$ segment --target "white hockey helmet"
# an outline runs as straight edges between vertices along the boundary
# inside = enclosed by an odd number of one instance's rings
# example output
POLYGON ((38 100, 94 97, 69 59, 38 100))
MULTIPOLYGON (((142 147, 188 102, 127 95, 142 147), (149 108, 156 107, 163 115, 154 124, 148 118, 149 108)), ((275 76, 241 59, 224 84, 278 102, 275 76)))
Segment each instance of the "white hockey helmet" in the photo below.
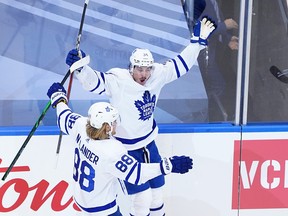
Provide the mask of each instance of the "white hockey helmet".
POLYGON ((91 126, 97 129, 99 129, 102 127, 103 123, 108 123, 111 127, 113 122, 118 120, 119 116, 119 114, 118 110, 106 102, 99 102, 95 103, 89 108, 88 113, 88 117, 91 126))
POLYGON ((147 49, 144 49, 136 48, 132 53, 130 57, 130 60, 131 68, 134 68, 134 66, 140 66, 138 67, 145 66, 149 67, 153 65, 154 61, 152 53, 147 49))

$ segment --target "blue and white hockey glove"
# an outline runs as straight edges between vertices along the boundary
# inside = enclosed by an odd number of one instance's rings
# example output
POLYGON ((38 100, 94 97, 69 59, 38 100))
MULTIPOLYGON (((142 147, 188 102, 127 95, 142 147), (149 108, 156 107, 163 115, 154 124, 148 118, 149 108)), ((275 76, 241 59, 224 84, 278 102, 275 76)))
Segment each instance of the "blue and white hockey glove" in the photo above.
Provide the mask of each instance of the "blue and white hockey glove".
POLYGON ((208 39, 211 34, 216 28, 217 27, 215 23, 209 18, 207 17, 203 17, 201 21, 198 21, 194 27, 191 39, 191 43, 197 43, 197 42, 202 45, 207 45, 208 43, 207 39, 208 39))
POLYGON ((56 107, 58 103, 63 102, 67 104, 66 90, 64 88, 60 83, 53 83, 49 89, 48 90, 47 94, 51 101, 51 104, 54 109, 56 107))
POLYGON ((82 56, 81 57, 78 55, 78 51, 75 49, 71 49, 73 50, 70 50, 66 58, 66 64, 69 65, 70 68, 72 64, 76 62, 82 58, 83 58, 87 55, 81 50, 80 51, 82 56))
POLYGON ((173 173, 178 173, 183 174, 188 172, 193 166, 193 159, 187 156, 174 156, 170 158, 163 158, 160 165, 160 168, 163 175, 166 175, 172 172, 173 173))

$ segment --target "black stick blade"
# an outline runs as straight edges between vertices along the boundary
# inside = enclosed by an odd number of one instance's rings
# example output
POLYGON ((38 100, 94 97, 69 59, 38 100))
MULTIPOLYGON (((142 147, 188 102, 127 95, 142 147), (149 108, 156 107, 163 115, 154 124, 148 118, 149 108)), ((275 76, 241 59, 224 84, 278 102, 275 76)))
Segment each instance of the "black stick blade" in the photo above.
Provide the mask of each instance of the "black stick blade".
POLYGON ((270 71, 272 75, 278 79, 280 81, 284 83, 288 83, 288 77, 277 67, 273 65, 273 66, 270 67, 270 71))

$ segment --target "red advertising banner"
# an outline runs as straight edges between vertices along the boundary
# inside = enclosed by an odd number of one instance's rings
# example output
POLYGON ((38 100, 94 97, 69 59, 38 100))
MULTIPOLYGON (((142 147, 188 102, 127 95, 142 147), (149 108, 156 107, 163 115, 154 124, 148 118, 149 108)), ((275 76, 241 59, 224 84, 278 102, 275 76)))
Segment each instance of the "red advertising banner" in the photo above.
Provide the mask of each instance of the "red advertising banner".
MULTIPOLYGON (((74 215, 80 212, 73 200, 72 193, 73 187, 71 187, 71 175, 73 168, 73 146, 69 140, 67 141, 67 136, 63 137, 62 153, 58 156, 58 161, 55 152, 55 136, 34 136, 30 144, 13 167, 10 173, 5 181, 0 180, 0 215, 23 215, 27 216, 34 215, 55 215, 59 213, 64 216, 74 215)), ((16 153, 23 137, 1 137, 0 166, 0 175, 3 176, 16 153)))
POLYGON ((232 209, 250 209, 283 208, 288 208, 288 202, 287 196, 288 192, 288 139, 283 139, 279 140, 275 139, 269 140, 243 140, 241 144, 239 140, 234 142, 233 182, 232 195, 232 209), (240 179, 239 176, 239 171, 240 173, 240 179))

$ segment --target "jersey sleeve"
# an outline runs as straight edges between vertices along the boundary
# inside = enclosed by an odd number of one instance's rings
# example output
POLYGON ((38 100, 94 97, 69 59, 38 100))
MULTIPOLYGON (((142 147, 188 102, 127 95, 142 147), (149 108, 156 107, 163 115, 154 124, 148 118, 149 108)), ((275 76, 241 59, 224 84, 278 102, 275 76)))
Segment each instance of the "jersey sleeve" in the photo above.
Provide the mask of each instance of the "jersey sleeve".
MULTIPOLYGON (((162 175, 159 163, 152 163, 148 164, 144 163, 139 163, 136 159, 129 155, 125 149, 122 149, 120 153, 114 156, 114 158, 111 162, 107 168, 110 173, 116 177, 122 180, 128 181, 130 183, 138 185, 142 184, 160 175, 162 175)), ((119 145, 123 145, 120 142, 119 145)), ((120 149, 122 148, 117 148, 120 149)))
POLYGON ((61 131, 66 134, 71 135, 76 135, 77 133, 77 131, 81 124, 86 124, 84 123, 88 120, 79 114, 75 113, 74 114, 71 110, 65 103, 59 103, 57 106, 57 124, 61 131))
POLYGON ((162 72, 158 75, 163 77, 164 78, 166 83, 168 83, 174 80, 179 78, 184 75, 190 70, 197 60, 197 58, 200 52, 205 46, 201 45, 197 43, 189 43, 189 45, 178 55, 172 59, 168 60, 165 64, 161 64, 156 65, 155 71, 160 71, 162 72))
POLYGON ((81 71, 81 72, 76 73, 76 76, 79 81, 84 89, 84 90, 97 94, 102 95, 100 94, 104 93, 108 96, 110 95, 109 86, 118 86, 117 82, 117 78, 113 72, 111 72, 117 69, 112 69, 108 71, 105 73, 94 70, 90 67, 87 64, 86 67, 85 65, 81 71))
POLYGON ((97 93, 100 94, 105 89, 104 87, 105 81, 104 74, 98 71, 93 70, 90 66, 86 65, 85 65, 81 71, 82 72, 76 72, 75 75, 76 77, 79 81, 84 89, 84 90, 97 93))

